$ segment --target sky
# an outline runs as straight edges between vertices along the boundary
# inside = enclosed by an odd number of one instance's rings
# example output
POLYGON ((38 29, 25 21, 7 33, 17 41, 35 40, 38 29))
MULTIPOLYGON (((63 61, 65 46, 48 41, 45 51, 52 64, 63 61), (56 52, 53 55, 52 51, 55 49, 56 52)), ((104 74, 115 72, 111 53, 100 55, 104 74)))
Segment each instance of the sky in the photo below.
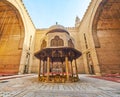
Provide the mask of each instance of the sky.
POLYGON ((75 23, 75 19, 77 15, 80 19, 80 21, 83 17, 89 4, 91 0, 23 0, 23 2, 25 6, 28 11, 31 18, 36 28, 49 28, 51 26, 56 24, 56 22, 61 25, 65 26, 66 27, 74 27, 75 23))

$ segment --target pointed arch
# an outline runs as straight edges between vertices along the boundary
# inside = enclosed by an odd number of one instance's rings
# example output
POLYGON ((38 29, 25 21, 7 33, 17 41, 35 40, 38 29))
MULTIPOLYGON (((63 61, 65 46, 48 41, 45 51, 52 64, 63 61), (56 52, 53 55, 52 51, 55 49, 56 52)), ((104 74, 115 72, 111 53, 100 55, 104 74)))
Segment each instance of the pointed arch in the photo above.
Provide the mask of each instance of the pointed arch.
POLYGON ((59 36, 55 36, 54 39, 51 40, 51 46, 64 46, 64 42, 59 36))
POLYGON ((120 61, 118 55, 119 57, 120 45, 119 47, 120 35, 120 10, 119 12, 120 6, 120 0, 102 0, 97 9, 94 18, 92 28, 92 32, 94 41, 97 54, 99 61, 101 72, 105 74, 106 73, 116 73, 120 71, 119 67, 120 61))
POLYGON ((0 3, 0 73, 15 74, 17 74, 19 70, 20 61, 21 57, 22 47, 23 49, 24 35, 24 27, 22 19, 20 14, 17 8, 12 4, 6 0, 1 0, 0 3))
POLYGON ((47 46, 47 42, 44 40, 43 40, 41 45, 41 49, 43 49, 47 46))
POLYGON ((68 40, 68 45, 69 47, 73 47, 74 49, 74 45, 71 39, 68 40))

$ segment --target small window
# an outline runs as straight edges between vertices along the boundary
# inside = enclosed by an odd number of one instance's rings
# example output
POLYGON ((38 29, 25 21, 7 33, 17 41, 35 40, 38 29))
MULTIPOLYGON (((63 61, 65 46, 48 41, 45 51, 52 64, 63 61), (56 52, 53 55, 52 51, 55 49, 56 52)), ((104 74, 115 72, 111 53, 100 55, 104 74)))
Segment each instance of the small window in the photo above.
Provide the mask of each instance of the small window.
POLYGON ((54 39, 51 40, 51 46, 64 46, 64 41, 60 38, 58 37, 60 36, 55 36, 54 39))
POLYGON ((45 48, 47 44, 45 40, 43 40, 41 45, 41 49, 45 48))
POLYGON ((71 39, 68 41, 68 46, 71 47, 73 47, 74 49, 74 45, 71 39))
POLYGON ((88 47, 86 36, 84 32, 84 36, 85 44, 86 50, 88 47))

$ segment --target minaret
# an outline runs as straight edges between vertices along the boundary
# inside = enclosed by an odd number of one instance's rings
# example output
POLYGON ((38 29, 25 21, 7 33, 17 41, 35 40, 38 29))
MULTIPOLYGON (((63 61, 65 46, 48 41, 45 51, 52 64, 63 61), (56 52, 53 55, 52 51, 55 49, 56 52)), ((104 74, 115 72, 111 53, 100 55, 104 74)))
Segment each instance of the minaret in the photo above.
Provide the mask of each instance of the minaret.
POLYGON ((56 25, 58 25, 58 22, 56 22, 56 25))
POLYGON ((75 27, 78 27, 80 23, 80 19, 77 15, 75 21, 75 27))

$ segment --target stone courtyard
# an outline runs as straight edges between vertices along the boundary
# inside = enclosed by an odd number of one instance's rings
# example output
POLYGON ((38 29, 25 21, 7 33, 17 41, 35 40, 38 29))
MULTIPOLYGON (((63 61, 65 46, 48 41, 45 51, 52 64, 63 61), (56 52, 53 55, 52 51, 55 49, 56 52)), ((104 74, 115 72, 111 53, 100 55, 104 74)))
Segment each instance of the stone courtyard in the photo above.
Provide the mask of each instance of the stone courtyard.
POLYGON ((94 78, 88 77, 90 75, 79 75, 80 81, 75 83, 44 83, 38 82, 36 74, 30 74, 28 75, 18 75, 10 77, 0 77, 0 97, 120 97, 120 83, 118 83, 110 81, 103 80, 94 78))

